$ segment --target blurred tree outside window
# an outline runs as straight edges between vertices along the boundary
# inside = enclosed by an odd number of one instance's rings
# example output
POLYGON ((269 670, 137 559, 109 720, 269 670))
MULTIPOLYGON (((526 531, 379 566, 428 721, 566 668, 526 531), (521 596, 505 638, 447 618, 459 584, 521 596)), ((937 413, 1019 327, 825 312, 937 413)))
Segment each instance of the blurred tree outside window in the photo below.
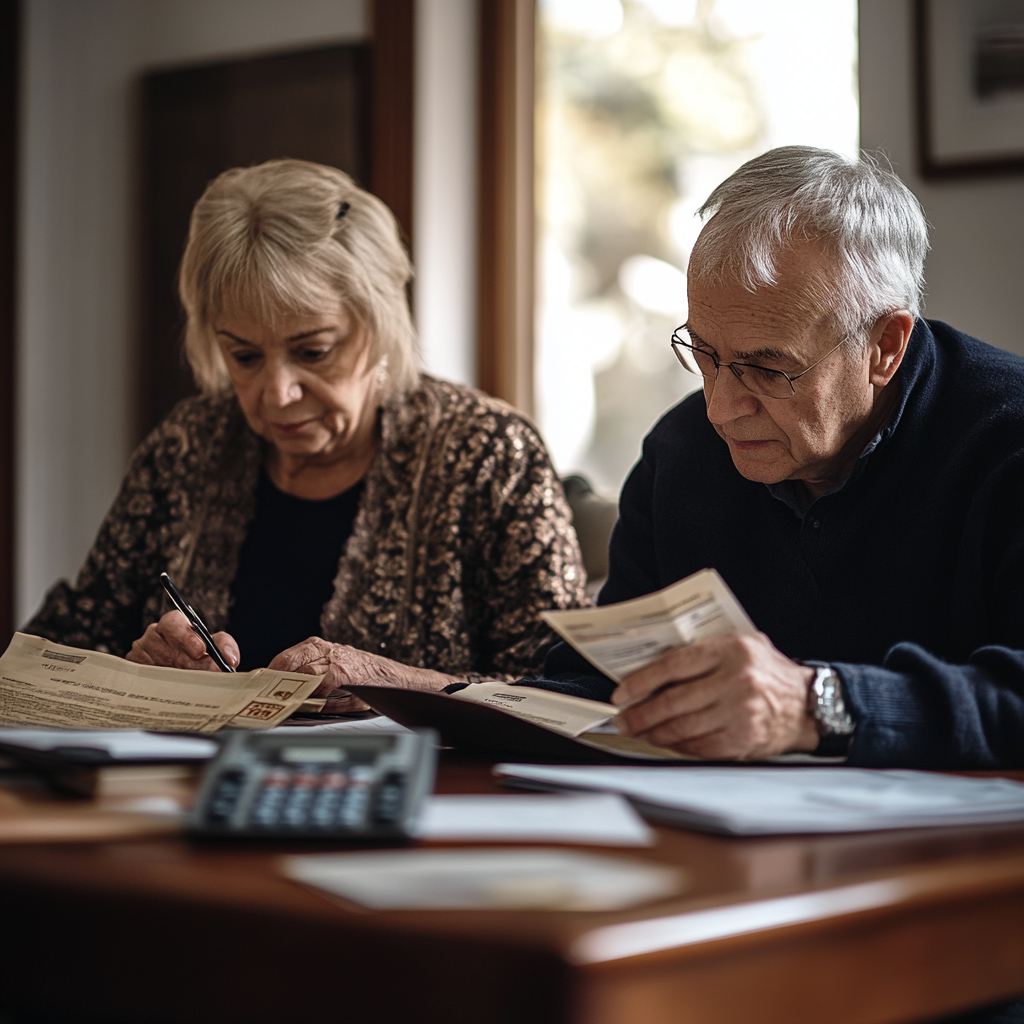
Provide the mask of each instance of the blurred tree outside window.
POLYGON ((614 496, 639 455, 642 439, 663 412, 700 384, 676 363, 669 345, 670 332, 686 319, 685 269, 701 223, 694 214, 714 187, 747 159, 778 145, 801 144, 828 147, 853 156, 858 151, 856 0, 539 0, 537 124, 538 268, 536 412, 559 473, 583 472, 599 490, 614 496))

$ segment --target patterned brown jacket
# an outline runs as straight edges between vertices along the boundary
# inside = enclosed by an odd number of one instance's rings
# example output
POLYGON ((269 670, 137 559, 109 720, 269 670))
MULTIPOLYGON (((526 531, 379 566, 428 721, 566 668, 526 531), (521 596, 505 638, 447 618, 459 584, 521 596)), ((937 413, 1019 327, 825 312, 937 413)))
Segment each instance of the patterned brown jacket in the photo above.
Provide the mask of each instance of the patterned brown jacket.
MULTIPOLYGON (((551 637, 538 612, 584 604, 585 573, 564 494, 536 430, 509 406, 474 390, 423 376, 417 389, 381 410, 381 448, 369 471, 353 531, 343 551, 331 597, 321 615, 322 637, 407 663, 448 673, 514 677, 538 672, 551 637)), ((216 632, 228 622, 230 588, 255 504, 255 492, 266 444, 248 428, 233 394, 184 400, 135 452, 120 491, 73 586, 63 581, 54 586, 25 631, 67 644, 124 655, 146 627, 168 609, 157 576, 167 570, 216 632)))

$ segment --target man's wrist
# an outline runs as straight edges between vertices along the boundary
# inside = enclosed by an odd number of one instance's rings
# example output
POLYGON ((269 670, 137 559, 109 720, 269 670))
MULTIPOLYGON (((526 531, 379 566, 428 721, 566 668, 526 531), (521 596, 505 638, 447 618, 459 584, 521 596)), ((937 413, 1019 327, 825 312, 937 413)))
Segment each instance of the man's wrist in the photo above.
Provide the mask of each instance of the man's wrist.
MULTIPOLYGON (((788 748, 787 753, 811 753, 815 751, 819 743, 820 739, 815 721, 810 712, 809 701, 805 697, 803 718, 800 724, 798 733, 792 745, 788 748)), ((807 666, 801 666, 805 674, 804 682, 805 694, 809 693, 810 689, 815 677, 815 669, 807 666)))
POLYGON ((819 741, 814 753, 819 756, 844 756, 848 753, 855 729, 855 723, 846 706, 841 678, 829 664, 809 663, 815 671, 808 690, 808 711, 817 729, 819 741))

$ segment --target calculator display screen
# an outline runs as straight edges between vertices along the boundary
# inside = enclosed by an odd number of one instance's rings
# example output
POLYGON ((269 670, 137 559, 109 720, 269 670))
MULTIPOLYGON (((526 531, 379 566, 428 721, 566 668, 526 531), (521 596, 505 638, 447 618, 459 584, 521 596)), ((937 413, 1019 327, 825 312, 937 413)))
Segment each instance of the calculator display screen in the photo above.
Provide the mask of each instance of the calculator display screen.
POLYGON ((272 762, 290 764, 335 762, 340 760, 372 762, 395 748, 395 737, 391 735, 368 736, 346 735, 343 748, 328 741, 322 744, 296 743, 288 737, 278 737, 269 735, 250 738, 251 747, 260 757, 272 762))
POLYGON ((340 762, 346 759, 346 753, 343 749, 335 747, 320 747, 301 746, 297 747, 282 747, 279 756, 281 761, 285 763, 317 763, 340 762))

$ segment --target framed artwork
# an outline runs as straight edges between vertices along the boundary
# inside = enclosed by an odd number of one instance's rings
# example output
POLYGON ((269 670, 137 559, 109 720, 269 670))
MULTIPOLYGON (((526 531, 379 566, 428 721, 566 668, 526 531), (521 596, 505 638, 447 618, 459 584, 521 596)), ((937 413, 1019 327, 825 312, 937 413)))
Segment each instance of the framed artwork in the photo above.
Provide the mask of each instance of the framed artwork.
POLYGON ((922 177, 936 179, 1024 172, 1024 0, 915 0, 915 20, 919 162, 922 177))

